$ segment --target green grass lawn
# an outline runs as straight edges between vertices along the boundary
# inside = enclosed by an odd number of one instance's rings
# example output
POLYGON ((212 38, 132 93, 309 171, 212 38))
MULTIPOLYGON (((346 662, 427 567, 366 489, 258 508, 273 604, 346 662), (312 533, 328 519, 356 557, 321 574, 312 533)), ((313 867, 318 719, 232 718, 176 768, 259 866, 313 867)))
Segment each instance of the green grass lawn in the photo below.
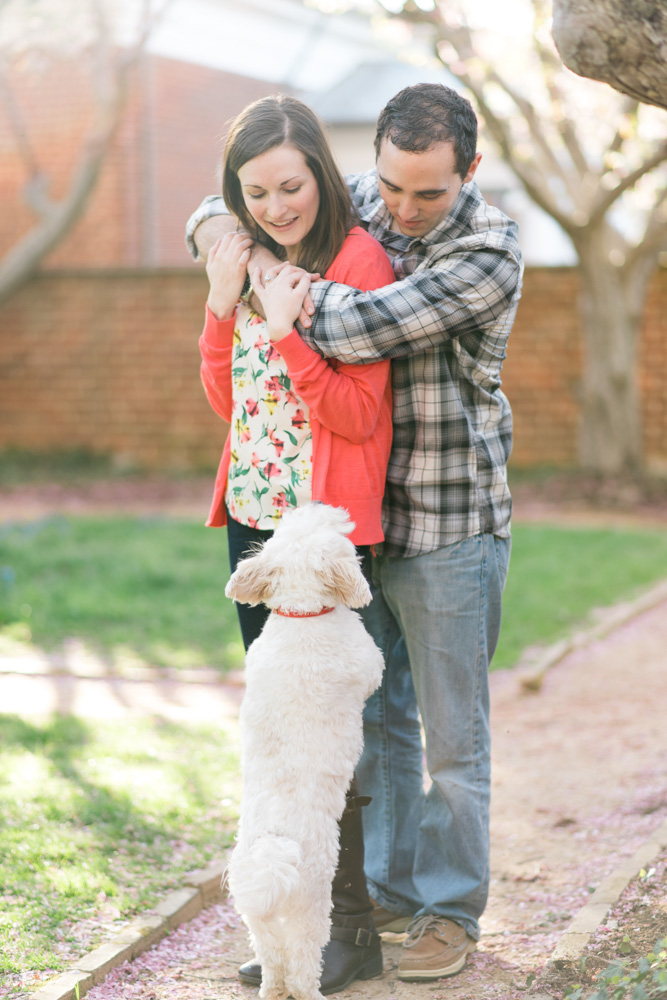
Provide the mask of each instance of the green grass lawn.
POLYGON ((205 529, 201 524, 156 517, 54 517, 25 524, 0 526, 0 637, 27 638, 35 645, 52 651, 73 635, 93 648, 113 669, 129 659, 159 666, 192 668, 207 665, 223 670, 243 665, 243 653, 234 606, 223 594, 229 572, 225 530, 205 529))
MULTIPOLYGON (((0 637, 29 641, 39 647, 52 651, 73 635, 95 649, 112 668, 127 661, 174 667, 212 666, 222 671, 242 665, 243 655, 233 604, 223 596, 228 573, 226 532, 175 519, 130 517, 56 517, 32 523, 0 526, 0 637)), ((600 528, 590 529, 515 523, 511 564, 504 602, 502 635, 493 668, 513 666, 526 646, 550 643, 587 620, 591 610, 629 597, 667 574, 667 531, 600 528)))
POLYGON ((104 940, 127 919, 147 909, 169 890, 181 886, 184 873, 207 865, 230 845, 236 826, 239 795, 238 750, 235 726, 184 726, 165 722, 133 721, 120 726, 65 717, 37 722, 0 714, 0 962, 0 995, 12 995, 17 980, 10 974, 26 970, 57 969, 104 940))
POLYGON ((584 528, 515 523, 512 528, 513 540, 510 567, 503 603, 503 622, 499 644, 493 664, 494 669, 510 667, 516 663, 524 649, 533 645, 547 645, 565 636, 574 628, 590 621, 592 610, 606 607, 639 594, 654 582, 667 577, 667 531, 638 529, 584 528))

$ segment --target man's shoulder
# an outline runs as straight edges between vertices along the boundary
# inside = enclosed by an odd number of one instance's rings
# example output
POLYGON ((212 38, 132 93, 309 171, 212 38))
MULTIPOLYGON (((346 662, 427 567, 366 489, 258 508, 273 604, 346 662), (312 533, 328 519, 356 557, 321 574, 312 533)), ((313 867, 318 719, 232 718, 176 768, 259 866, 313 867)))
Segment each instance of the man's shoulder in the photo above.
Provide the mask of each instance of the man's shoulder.
POLYGON ((447 223, 436 230, 430 240, 432 252, 439 255, 454 252, 485 248, 505 251, 520 260, 521 255, 518 240, 518 224, 497 207, 488 203, 482 195, 476 183, 472 182, 462 193, 462 197, 447 223))
POLYGON ((366 171, 347 175, 345 179, 352 195, 355 205, 362 218, 367 221, 362 209, 368 209, 372 211, 377 208, 380 198, 377 180, 377 173, 375 167, 366 171))

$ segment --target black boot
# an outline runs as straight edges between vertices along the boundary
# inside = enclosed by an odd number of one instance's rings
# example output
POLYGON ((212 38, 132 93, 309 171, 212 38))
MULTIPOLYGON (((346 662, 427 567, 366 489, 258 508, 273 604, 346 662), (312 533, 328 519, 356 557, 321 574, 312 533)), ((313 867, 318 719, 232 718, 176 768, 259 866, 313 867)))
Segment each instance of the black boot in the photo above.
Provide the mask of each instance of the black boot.
MULTIPOLYGON (((361 808, 371 800, 366 797, 358 797, 357 778, 353 778, 346 799, 346 806, 339 823, 340 841, 338 864, 332 886, 331 938, 323 950, 323 967, 320 989, 323 994, 333 993, 343 989, 356 979, 366 980, 381 975, 383 970, 381 943, 372 921, 372 905, 368 895, 363 867, 364 861, 363 832, 361 808)), ((261 986, 261 967, 256 961, 249 961, 239 968, 239 977, 244 984, 261 986)))

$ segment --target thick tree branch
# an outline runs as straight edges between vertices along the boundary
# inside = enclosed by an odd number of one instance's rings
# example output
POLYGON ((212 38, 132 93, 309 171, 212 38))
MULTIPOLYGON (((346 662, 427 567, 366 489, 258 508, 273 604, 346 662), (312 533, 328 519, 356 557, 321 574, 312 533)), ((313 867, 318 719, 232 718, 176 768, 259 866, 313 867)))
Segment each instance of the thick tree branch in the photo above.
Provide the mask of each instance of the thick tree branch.
POLYGON ((645 103, 667 108, 667 61, 664 54, 667 41, 667 4, 660 0, 553 0, 553 37, 564 64, 578 75, 605 82, 617 90, 645 103))

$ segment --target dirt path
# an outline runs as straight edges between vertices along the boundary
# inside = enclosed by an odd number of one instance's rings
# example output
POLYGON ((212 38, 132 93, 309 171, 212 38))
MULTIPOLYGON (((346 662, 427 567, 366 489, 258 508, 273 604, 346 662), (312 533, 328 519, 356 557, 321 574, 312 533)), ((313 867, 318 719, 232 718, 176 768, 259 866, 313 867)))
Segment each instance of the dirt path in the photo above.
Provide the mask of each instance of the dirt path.
MULTIPOLYGON (((394 978, 400 944, 385 945, 385 974, 381 979, 352 985, 342 996, 376 1000, 505 998, 516 1000, 525 994, 527 976, 542 967, 560 936, 592 890, 624 858, 629 857, 667 814, 667 728, 664 723, 664 692, 667 651, 667 601, 584 650, 578 650, 551 670, 539 694, 521 694, 513 672, 492 674, 493 768, 492 836, 492 883, 479 950, 462 974, 450 980, 424 985, 402 984, 394 978)), ((157 948, 115 972, 89 994, 91 1000, 179 1000, 230 1000, 256 994, 236 981, 236 965, 250 955, 245 933, 229 905, 212 908, 179 930, 157 948)))

